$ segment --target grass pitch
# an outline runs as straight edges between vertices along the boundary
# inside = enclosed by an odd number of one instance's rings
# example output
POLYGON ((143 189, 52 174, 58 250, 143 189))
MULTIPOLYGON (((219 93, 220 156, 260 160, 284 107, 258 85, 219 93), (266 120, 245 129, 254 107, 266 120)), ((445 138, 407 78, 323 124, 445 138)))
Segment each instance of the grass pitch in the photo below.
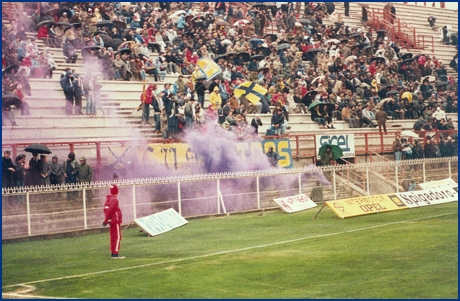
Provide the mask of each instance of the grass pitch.
POLYGON ((261 217, 257 213, 218 218, 191 220, 188 225, 156 237, 148 237, 137 228, 129 229, 123 232, 121 252, 127 258, 123 260, 110 260, 109 233, 62 239, 2 245, 2 279, 3 293, 20 291, 29 288, 28 296, 84 298, 453 298, 458 299, 458 203, 447 204, 344 219, 339 219, 326 207, 314 221, 318 208, 289 215, 281 211, 265 212, 261 217))

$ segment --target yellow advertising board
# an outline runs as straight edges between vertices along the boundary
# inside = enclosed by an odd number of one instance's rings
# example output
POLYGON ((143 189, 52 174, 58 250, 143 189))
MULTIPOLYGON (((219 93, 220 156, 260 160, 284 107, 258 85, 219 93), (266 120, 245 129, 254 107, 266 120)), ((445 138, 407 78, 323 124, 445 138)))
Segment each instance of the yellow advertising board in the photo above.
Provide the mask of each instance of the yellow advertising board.
POLYGON ((332 209, 335 214, 341 218, 357 216, 403 209, 409 208, 394 194, 387 194, 385 195, 366 196, 333 201, 326 201, 325 203, 328 207, 332 209))

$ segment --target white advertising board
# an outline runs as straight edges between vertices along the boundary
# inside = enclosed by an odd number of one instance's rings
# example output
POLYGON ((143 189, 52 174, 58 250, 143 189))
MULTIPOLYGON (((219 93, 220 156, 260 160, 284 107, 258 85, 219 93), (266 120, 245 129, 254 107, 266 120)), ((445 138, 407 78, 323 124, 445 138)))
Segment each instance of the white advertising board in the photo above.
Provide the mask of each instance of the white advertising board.
POLYGON ((152 236, 158 235, 174 229, 178 227, 183 226, 189 222, 184 218, 172 208, 170 209, 144 217, 135 219, 134 222, 140 226, 144 230, 152 236))
POLYGON ((274 199, 274 200, 285 212, 290 213, 296 212, 316 207, 318 205, 315 203, 308 197, 304 194, 300 194, 294 196, 274 199))
POLYGON ((458 201, 458 191, 457 187, 446 186, 441 188, 441 187, 423 190, 406 192, 396 194, 401 201, 409 207, 412 208, 423 206, 427 206, 451 202, 458 201))
MULTIPOLYGON (((355 158, 355 151, 354 134, 336 134, 332 135, 315 135, 316 147, 316 153, 317 155, 321 146, 326 144, 337 145, 342 149, 343 153, 342 158, 355 158)), ((317 156, 317 159, 320 159, 320 156, 317 156)))
POLYGON ((417 184, 423 189, 429 189, 433 188, 449 186, 453 187, 457 187, 458 185, 454 180, 450 178, 446 178, 446 179, 421 183, 417 184))

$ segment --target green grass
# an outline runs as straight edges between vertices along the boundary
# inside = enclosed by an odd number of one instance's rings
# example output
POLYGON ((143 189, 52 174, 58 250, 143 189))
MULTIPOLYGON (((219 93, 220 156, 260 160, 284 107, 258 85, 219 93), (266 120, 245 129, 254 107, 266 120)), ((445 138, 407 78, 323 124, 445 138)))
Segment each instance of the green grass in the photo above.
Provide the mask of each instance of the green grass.
POLYGON ((3 293, 17 288, 9 285, 32 282, 36 290, 30 294, 45 296, 87 298, 458 298, 458 203, 440 205, 345 219, 339 219, 326 207, 315 221, 313 217, 320 208, 287 215, 280 211, 230 216, 225 218, 191 220, 188 225, 156 237, 148 237, 137 228, 124 230, 121 251, 127 258, 123 260, 110 260, 108 233, 63 239, 2 245, 2 276, 3 293), (73 275, 81 275, 68 279, 40 281, 73 275), (135 267, 124 270, 116 269, 135 267))

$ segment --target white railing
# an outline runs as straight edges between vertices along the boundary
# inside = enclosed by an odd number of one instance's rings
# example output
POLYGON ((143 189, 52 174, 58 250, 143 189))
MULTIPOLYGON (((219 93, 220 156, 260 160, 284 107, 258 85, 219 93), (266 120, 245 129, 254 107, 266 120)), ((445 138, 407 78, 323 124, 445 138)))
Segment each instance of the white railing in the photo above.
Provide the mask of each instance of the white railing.
MULTIPOLYGON (((118 196, 123 214, 123 224, 130 224, 134 219, 172 208, 187 218, 208 215, 216 215, 278 207, 272 199, 304 193, 309 195, 317 179, 321 182, 324 193, 324 200, 341 199, 356 196, 357 193, 369 195, 383 193, 399 192, 402 182, 412 179, 421 182, 451 177, 457 179, 457 169, 458 157, 449 157, 436 159, 378 162, 329 166, 320 168, 311 165, 301 169, 252 171, 244 172, 207 174, 124 180, 116 182, 120 192, 118 196), (347 170, 365 175, 362 187, 351 189, 352 183, 347 183, 342 176, 347 170), (375 179, 369 175, 379 173, 386 183, 375 183, 375 179), (388 191, 381 192, 382 187, 388 191)), ((2 231, 3 239, 60 233, 100 228, 103 220, 103 206, 112 181, 53 186, 39 186, 2 189, 2 231)))

